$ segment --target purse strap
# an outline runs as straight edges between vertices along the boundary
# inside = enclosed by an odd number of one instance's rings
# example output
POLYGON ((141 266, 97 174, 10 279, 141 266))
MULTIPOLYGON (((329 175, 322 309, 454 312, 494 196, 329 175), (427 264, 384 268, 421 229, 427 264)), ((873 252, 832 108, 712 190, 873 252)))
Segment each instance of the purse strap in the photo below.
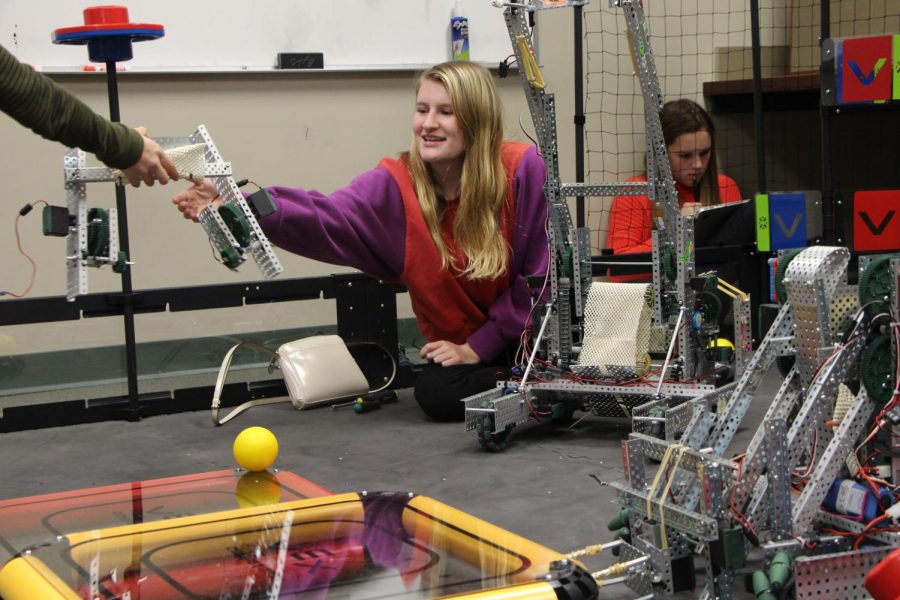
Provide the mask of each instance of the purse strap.
MULTIPOLYGON (((279 368, 278 363, 279 356, 277 352, 266 346, 257 342, 249 341, 242 341, 228 349, 219 370, 212 399, 211 414, 215 426, 221 425, 229 421, 239 414, 252 407, 256 406, 290 401, 290 398, 279 397, 250 400, 241 404, 234 408, 220 419, 219 414, 222 392, 227 374, 231 364, 233 356, 238 349, 245 346, 270 356, 272 359, 269 365, 270 374, 275 368, 279 368)), ((391 359, 392 372, 385 384, 368 392, 371 393, 381 391, 389 387, 393 382, 396 376, 398 368, 397 361, 390 353, 386 353, 391 359)), ((353 345, 360 346, 372 345, 380 346, 371 342, 357 342, 345 345, 349 348, 353 345)))
POLYGON ((282 397, 257 399, 248 401, 236 407, 220 419, 219 414, 221 394, 234 353, 241 347, 248 347, 273 357, 269 367, 270 372, 277 367, 278 355, 275 351, 259 343, 251 341, 243 341, 229 348, 220 367, 215 386, 211 408, 214 425, 222 425, 250 407, 254 406, 284 402, 289 400, 282 397))

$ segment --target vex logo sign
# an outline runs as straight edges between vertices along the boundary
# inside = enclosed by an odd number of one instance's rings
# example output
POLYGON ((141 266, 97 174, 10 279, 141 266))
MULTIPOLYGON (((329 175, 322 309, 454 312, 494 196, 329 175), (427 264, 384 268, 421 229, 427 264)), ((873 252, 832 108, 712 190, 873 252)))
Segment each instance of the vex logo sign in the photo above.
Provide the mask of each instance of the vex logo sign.
POLYGON ((853 60, 848 60, 848 65, 859 80, 861 84, 866 85, 864 86, 870 85, 886 63, 887 59, 883 57, 877 60, 874 67, 868 74, 864 74, 858 64, 853 60))
POLYGON ((798 214, 800 213, 794 215, 793 220, 790 225, 791 226, 786 225, 783 219, 783 215, 779 214, 774 215, 776 223, 777 223, 781 231, 786 237, 790 238, 794 236, 798 230, 798 227, 806 214, 798 214))
POLYGON ((806 198, 803 192, 795 193, 769 193, 769 203, 771 245, 773 252, 780 249, 804 247, 807 245, 807 221, 806 198))
POLYGON ((900 212, 900 190, 874 190, 855 192, 853 200, 853 248, 857 251, 879 251, 900 249, 900 216, 896 213, 900 212))
MULTIPOLYGON (((884 69, 885 64, 896 64, 900 57, 894 58, 894 36, 888 35, 847 39, 837 44, 838 62, 838 98, 840 103, 883 102, 892 99, 893 84, 895 67, 884 69)), ((894 97, 900 97, 895 91, 894 97)))

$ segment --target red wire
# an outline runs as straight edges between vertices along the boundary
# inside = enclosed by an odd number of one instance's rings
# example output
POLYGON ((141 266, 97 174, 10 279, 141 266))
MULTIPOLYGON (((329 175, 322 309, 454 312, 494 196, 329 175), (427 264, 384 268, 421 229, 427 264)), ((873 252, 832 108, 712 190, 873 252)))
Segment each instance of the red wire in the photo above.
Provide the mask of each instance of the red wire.
MULTIPOLYGON (((36 278, 37 265, 33 258, 23 249, 18 227, 19 221, 23 215, 17 214, 14 227, 17 247, 19 251, 29 262, 32 268, 31 276, 28 284, 26 288, 23 292, 14 292, 5 290, 1 293, 17 298, 21 298, 28 294, 34 285, 36 278)), ((40 200, 35 202, 30 206, 33 207, 39 204, 47 205, 46 201, 40 200)))

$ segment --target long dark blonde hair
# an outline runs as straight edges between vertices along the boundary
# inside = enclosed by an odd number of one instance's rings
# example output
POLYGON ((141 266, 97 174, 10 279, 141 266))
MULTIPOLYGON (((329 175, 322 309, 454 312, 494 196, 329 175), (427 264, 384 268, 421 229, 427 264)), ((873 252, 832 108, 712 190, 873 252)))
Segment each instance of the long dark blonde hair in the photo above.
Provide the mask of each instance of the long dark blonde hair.
POLYGON ((434 66, 421 74, 416 85, 417 94, 423 81, 430 80, 442 84, 448 93, 453 111, 464 138, 465 152, 461 176, 459 204, 453 225, 453 235, 466 260, 464 267, 455 264, 441 235, 441 224, 444 208, 443 201, 438 197, 431 168, 421 158, 414 135, 408 155, 410 169, 425 222, 440 253, 445 270, 452 264, 470 279, 495 279, 506 272, 508 264, 508 244, 501 231, 501 211, 507 196, 507 178, 501 159, 501 147, 503 139, 503 116, 498 93, 490 74, 484 67, 465 61, 453 61, 434 66))

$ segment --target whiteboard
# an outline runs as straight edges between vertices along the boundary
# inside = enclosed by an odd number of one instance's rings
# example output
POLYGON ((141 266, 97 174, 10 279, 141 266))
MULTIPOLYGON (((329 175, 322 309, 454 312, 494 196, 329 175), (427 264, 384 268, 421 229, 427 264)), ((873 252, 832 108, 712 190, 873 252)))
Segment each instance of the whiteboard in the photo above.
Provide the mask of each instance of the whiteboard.
MULTIPOLYGON (((455 0, 156 0, 149 2, 118 3, 128 8, 130 22, 164 25, 165 36, 155 40, 133 43, 134 58, 123 65, 130 71, 233 71, 274 69, 278 52, 323 52, 325 69, 336 70, 418 68, 449 60, 449 25, 455 0)), ((51 44, 51 34, 55 29, 83 25, 83 8, 104 5, 63 0, 1 0, 0 5, 0 43, 21 60, 49 72, 79 70, 89 63, 86 47, 51 44)), ((502 10, 492 6, 490 0, 459 0, 460 12, 469 19, 471 61, 495 65, 512 52, 502 10)))

